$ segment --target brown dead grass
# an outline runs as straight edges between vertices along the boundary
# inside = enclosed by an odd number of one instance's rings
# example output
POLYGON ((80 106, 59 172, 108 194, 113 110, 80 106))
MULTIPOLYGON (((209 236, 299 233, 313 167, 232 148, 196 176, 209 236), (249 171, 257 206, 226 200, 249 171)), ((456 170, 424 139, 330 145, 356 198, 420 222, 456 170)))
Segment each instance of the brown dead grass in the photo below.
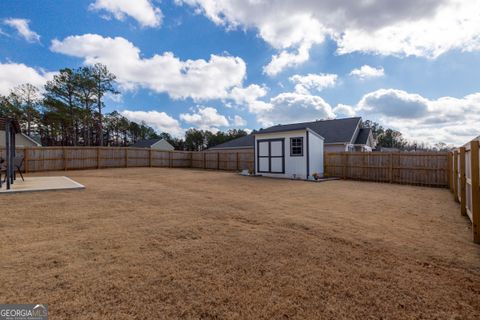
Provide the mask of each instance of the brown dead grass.
POLYGON ((68 176, 85 185, 87 190, 7 195, 1 196, 0 235, 0 301, 4 303, 49 303, 50 319, 443 319, 478 319, 480 315, 480 246, 472 244, 469 224, 447 190, 395 185, 342 181, 315 183, 275 179, 242 177, 231 173, 194 170, 141 168, 67 172, 68 176), (13 209, 6 206, 8 200, 15 205, 13 209))

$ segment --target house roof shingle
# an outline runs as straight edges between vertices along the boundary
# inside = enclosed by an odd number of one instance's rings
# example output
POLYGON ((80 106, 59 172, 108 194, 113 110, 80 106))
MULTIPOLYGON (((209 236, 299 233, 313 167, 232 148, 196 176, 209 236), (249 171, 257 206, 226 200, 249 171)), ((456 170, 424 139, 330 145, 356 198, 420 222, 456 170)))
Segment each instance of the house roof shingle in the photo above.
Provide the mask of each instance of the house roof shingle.
POLYGON ((131 145, 131 147, 140 148, 149 148, 156 143, 163 139, 159 138, 161 139, 149 139, 137 141, 135 144, 131 145))
MULTIPOLYGON (((323 143, 350 143, 358 124, 361 120, 360 116, 359 117, 348 118, 307 122, 273 126, 268 128, 259 130, 257 134, 271 133, 289 131, 300 130, 308 128, 319 134, 325 139, 323 143)), ((250 134, 250 135, 226 142, 211 148, 209 150, 234 148, 252 148, 254 144, 254 134, 250 134)), ((356 141, 365 141, 360 144, 365 144, 368 138, 368 133, 370 129, 361 129, 359 136, 356 141)))
POLYGON ((213 147, 209 148, 209 150, 222 149, 228 149, 233 148, 231 149, 240 148, 252 148, 254 144, 254 136, 255 135, 252 134, 245 136, 232 140, 226 142, 213 147))
POLYGON ((308 128, 319 134, 325 139, 323 143, 346 143, 350 142, 354 134, 358 124, 361 119, 360 117, 355 117, 349 118, 328 120, 324 120, 309 122, 298 123, 283 125, 278 125, 257 131, 258 134, 280 132, 298 130, 308 128))
POLYGON ((367 144, 368 140, 368 138, 372 130, 371 128, 361 128, 359 131, 357 138, 354 144, 367 144))

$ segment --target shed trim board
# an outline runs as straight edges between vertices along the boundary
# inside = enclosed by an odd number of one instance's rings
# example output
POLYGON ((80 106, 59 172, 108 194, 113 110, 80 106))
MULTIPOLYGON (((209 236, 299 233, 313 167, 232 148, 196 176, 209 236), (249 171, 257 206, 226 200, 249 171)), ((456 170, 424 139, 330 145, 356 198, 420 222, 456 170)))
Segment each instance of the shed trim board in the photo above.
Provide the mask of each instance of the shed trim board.
POLYGON ((310 175, 310 170, 309 166, 310 166, 309 160, 310 156, 309 151, 309 132, 307 129, 306 134, 306 169, 307 167, 306 174, 306 175, 307 180, 310 175))

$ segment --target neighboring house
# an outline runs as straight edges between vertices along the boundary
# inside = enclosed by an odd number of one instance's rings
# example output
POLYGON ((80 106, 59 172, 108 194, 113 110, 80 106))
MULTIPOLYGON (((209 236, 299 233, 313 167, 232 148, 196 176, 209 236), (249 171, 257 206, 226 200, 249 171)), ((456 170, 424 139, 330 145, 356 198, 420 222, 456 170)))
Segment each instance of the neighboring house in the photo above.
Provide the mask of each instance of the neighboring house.
MULTIPOLYGON (((32 138, 25 134, 21 133, 17 133, 15 137, 15 141, 16 147, 22 148, 27 147, 41 147, 41 144, 36 141, 32 138)), ((5 131, 1 130, 0 131, 0 148, 5 148, 5 131)))
POLYGON ((165 140, 160 138, 161 139, 150 139, 137 141, 135 144, 131 145, 131 147, 140 148, 149 148, 159 150, 172 151, 175 149, 174 148, 169 142, 165 140))
MULTIPOLYGON (((258 133, 263 133, 285 131, 308 128, 324 138, 324 152, 330 152, 353 151, 371 151, 375 146, 375 142, 373 137, 371 128, 362 128, 362 120, 359 116, 352 118, 348 118, 329 120, 324 120, 309 122, 273 126, 259 131, 258 133)), ((247 136, 232 140, 208 149, 210 151, 215 151, 246 152, 254 150, 254 141, 255 143, 254 133, 247 136)))

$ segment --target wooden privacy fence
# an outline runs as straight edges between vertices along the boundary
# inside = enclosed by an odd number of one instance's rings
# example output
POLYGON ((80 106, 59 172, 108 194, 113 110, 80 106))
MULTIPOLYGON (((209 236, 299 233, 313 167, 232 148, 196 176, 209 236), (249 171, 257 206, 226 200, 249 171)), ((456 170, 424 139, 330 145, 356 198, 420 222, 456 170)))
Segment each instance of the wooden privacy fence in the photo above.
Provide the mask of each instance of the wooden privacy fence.
POLYGON ((478 138, 455 150, 451 154, 452 161, 450 165, 451 169, 450 189, 454 195, 454 199, 460 203, 461 214, 469 217, 472 224, 474 242, 480 243, 480 150, 480 138, 478 138))
POLYGON ((325 153, 325 175, 339 177, 346 179, 363 180, 368 181, 418 185, 437 187, 449 187, 449 154, 446 152, 427 152, 423 153, 415 152, 398 152, 394 153, 372 152, 338 152, 338 153, 325 153))
MULTIPOLYGON (((28 172, 62 170, 91 169, 129 167, 157 167, 200 168, 222 170, 234 170, 253 169, 253 153, 243 152, 226 152, 222 153, 212 152, 170 151, 162 151, 153 149, 110 147, 34 147, 30 148, 21 148, 17 149, 17 154, 24 157, 23 171, 28 172)), ((5 157, 5 150, 0 148, 0 156, 5 157)))

